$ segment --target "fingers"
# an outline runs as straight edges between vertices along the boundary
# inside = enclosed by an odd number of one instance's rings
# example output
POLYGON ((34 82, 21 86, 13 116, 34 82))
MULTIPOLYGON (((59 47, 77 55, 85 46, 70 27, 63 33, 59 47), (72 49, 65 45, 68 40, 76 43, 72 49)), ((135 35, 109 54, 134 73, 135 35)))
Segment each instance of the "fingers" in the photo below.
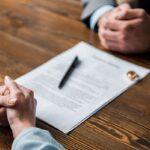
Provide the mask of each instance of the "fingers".
POLYGON ((119 32, 110 30, 108 29, 100 28, 99 33, 100 38, 104 38, 108 40, 112 40, 111 41, 113 40, 117 40, 119 36, 119 32))
POLYGON ((20 89, 16 82, 10 78, 11 77, 6 76, 4 82, 5 80, 5 85, 6 85, 10 92, 11 97, 13 97, 17 100, 20 100, 24 98, 24 94, 23 93, 20 89))
POLYGON ((121 14, 115 11, 112 11, 108 13, 101 18, 98 25, 99 25, 100 29, 103 28, 115 31, 119 31, 122 27, 124 23, 124 21, 114 18, 116 17, 116 14, 121 14))
POLYGON ((111 50, 114 51, 119 52, 119 49, 117 44, 116 43, 116 42, 109 40, 103 39, 102 37, 101 42, 101 43, 107 50, 111 50))
POLYGON ((0 96, 0 106, 7 107, 11 107, 16 105, 17 101, 21 99, 22 94, 21 94, 20 90, 17 85, 10 77, 6 76, 5 79, 5 85, 8 89, 10 93, 9 95, 4 96, 0 96))
POLYGON ((17 93, 15 92, 19 90, 19 89, 16 83, 8 76, 6 76, 4 82, 5 80, 5 84, 10 91, 10 93, 17 93))
POLYGON ((0 96, 0 106, 7 107, 14 106, 18 103, 16 102, 19 101, 26 99, 26 100, 30 100, 34 99, 34 95, 33 91, 15 83, 15 81, 13 81, 10 77, 6 76, 5 79, 5 85, 8 89, 10 93, 9 95, 4 96, 0 96))
POLYGON ((102 26, 103 28, 115 31, 119 31, 122 27, 123 25, 123 21, 117 20, 113 18, 112 19, 106 18, 104 18, 101 23, 100 25, 100 29, 102 26))
POLYGON ((116 19, 125 20, 129 20, 139 18, 143 18, 146 14, 145 10, 141 9, 127 9, 129 10, 120 11, 120 13, 116 14, 115 17, 116 19))
POLYGON ((7 87, 5 85, 1 85, 3 86, 0 86, 0 95, 2 96, 9 95, 9 91, 7 87))
MULTIPOLYGON (((34 97, 34 92, 31 90, 24 87, 20 85, 18 85, 22 92, 24 93, 26 101, 28 101, 28 105, 30 108, 30 109, 34 110, 34 115, 36 112, 37 101, 34 97)), ((35 122, 34 123, 35 125, 35 122)))
POLYGON ((34 96, 34 92, 31 90, 24 87, 20 85, 19 86, 19 87, 22 91, 24 94, 26 98, 33 98, 34 96))
POLYGON ((122 43, 123 43, 125 42, 121 39, 120 34, 120 32, 113 31, 106 29, 101 29, 99 33, 99 36, 101 40, 101 43, 106 49, 118 52, 122 52, 122 43))
POLYGON ((10 107, 15 106, 15 105, 17 101, 17 99, 16 98, 12 98, 9 96, 0 96, 0 106, 6 107, 10 107))
POLYGON ((132 37, 131 33, 133 34, 135 33, 136 35, 136 27, 142 23, 142 19, 138 19, 140 18, 126 21, 113 21, 115 22, 107 21, 109 22, 105 27, 101 26, 99 32, 99 36, 101 40, 101 44, 107 49, 123 53, 129 53, 133 52, 135 48, 133 46, 133 41, 134 43, 133 36, 132 37), (112 29, 111 26, 114 27, 112 26, 118 27, 114 25, 116 24, 119 23, 120 25, 119 29, 118 31, 110 30, 112 29), (107 29, 106 27, 107 25, 107 29))
POLYGON ((116 41, 112 41, 104 39, 102 39, 101 42, 102 45, 107 49, 112 51, 121 53, 126 54, 131 52, 129 51, 128 50, 124 48, 124 44, 123 43, 119 43, 116 41))
POLYGON ((19 86, 19 87, 22 91, 24 94, 26 99, 31 101, 33 107, 34 105, 36 107, 37 102, 35 98, 34 100, 34 92, 31 90, 24 87, 20 85, 19 86))
POLYGON ((9 94, 9 92, 6 86, 4 84, 2 87, 1 85, 0 92, 0 106, 6 107, 10 107, 15 105, 16 101, 16 99, 11 97, 9 94))
POLYGON ((1 87, 0 85, 0 95, 4 95, 4 94, 6 90, 6 86, 2 85, 1 87))
POLYGON ((101 43, 106 49, 111 50, 117 52, 125 53, 126 52, 126 48, 125 50, 124 47, 125 40, 124 36, 121 35, 120 32, 116 32, 109 30, 107 30, 103 29, 102 31, 101 29, 100 36, 99 34, 101 41, 101 43))

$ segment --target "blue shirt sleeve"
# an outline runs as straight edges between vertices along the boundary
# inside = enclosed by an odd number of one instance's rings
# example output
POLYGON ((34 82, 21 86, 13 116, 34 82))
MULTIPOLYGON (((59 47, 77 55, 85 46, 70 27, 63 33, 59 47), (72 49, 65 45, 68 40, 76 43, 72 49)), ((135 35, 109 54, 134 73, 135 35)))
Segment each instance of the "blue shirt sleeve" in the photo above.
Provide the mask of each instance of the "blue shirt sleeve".
POLYGON ((91 30, 95 31, 94 30, 95 28, 97 23, 102 16, 107 12, 112 10, 113 8, 114 10, 114 6, 110 5, 103 5, 105 6, 101 7, 95 11, 92 15, 90 19, 90 26, 91 30))
POLYGON ((26 129, 19 134, 14 141, 12 146, 12 150, 64 150, 64 147, 55 140, 48 131, 37 128, 29 128, 27 129, 26 129))

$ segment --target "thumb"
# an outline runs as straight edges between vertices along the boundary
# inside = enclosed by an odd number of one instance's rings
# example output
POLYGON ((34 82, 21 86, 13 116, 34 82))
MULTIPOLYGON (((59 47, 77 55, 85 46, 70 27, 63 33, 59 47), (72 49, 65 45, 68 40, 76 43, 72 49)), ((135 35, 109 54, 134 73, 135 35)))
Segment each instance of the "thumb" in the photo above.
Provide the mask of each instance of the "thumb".
POLYGON ((15 105, 17 101, 17 99, 16 98, 12 98, 9 96, 0 96, 0 106, 7 107, 11 107, 15 105))
POLYGON ((128 3, 124 3, 120 5, 117 7, 121 10, 127 10, 131 8, 130 4, 128 3))
POLYGON ((9 90, 11 94, 17 93, 15 92, 19 90, 18 86, 14 80, 8 76, 6 76, 4 82, 5 80, 5 85, 9 90))
POLYGON ((129 9, 127 10, 121 11, 116 14, 115 17, 116 19, 123 20, 127 20, 136 19, 142 17, 143 14, 141 13, 144 12, 139 9, 129 9))
MULTIPOLYGON (((11 88, 8 90, 10 90, 10 94, 8 95, 0 96, 0 106, 7 107, 14 106, 16 104, 17 100, 16 98, 12 97, 11 90, 12 89, 13 89, 12 85, 11 88)), ((10 85, 8 84, 12 84, 13 81, 10 77, 6 76, 5 79, 5 86, 10 85)))

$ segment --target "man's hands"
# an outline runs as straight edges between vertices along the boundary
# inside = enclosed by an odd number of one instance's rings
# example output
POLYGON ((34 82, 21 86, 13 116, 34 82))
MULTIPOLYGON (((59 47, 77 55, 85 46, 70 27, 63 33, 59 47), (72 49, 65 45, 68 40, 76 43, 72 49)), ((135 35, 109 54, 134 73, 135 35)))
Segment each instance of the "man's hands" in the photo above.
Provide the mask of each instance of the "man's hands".
POLYGON ((109 12, 102 17, 99 22, 99 35, 101 42, 102 45, 107 49, 108 49, 123 53, 138 53, 143 52, 150 51, 150 16, 142 9, 131 9, 129 5, 127 4, 123 4, 114 9, 113 11, 109 12))
POLYGON ((7 88, 8 88, 10 92, 9 96, 12 97, 13 97, 16 99, 17 103, 15 107, 7 108, 6 113, 7 111, 7 117, 11 128, 13 133, 13 136, 16 137, 20 132, 26 128, 32 127, 35 126, 35 118, 36 102, 34 98, 33 92, 30 90, 16 84, 11 78, 7 77, 5 79, 5 84, 7 88))
MULTIPOLYGON (((0 109, 1 111, 0 116, 6 120, 6 113, 8 121, 13 133, 14 138, 15 137, 23 130, 30 127, 34 127, 35 125, 35 118, 36 104, 36 100, 34 99, 34 95, 32 91, 21 86, 17 84, 9 77, 5 77, 5 86, 7 93, 7 95, 3 94, 0 97, 0 105, 4 107, 1 107, 0 109)), ((0 91, 4 92, 4 90, 2 90, 0 91)), ((0 117, 0 120, 1 122, 1 118, 0 117)))

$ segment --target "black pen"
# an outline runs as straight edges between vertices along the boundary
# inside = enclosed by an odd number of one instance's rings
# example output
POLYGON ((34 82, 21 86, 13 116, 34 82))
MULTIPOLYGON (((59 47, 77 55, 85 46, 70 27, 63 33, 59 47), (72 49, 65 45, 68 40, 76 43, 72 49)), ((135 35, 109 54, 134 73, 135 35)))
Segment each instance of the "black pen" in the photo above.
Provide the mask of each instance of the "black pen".
POLYGON ((59 86, 58 86, 60 90, 62 88, 69 78, 73 71, 76 67, 78 63, 79 59, 78 60, 78 56, 76 56, 71 64, 63 77, 60 83, 59 82, 59 86))

